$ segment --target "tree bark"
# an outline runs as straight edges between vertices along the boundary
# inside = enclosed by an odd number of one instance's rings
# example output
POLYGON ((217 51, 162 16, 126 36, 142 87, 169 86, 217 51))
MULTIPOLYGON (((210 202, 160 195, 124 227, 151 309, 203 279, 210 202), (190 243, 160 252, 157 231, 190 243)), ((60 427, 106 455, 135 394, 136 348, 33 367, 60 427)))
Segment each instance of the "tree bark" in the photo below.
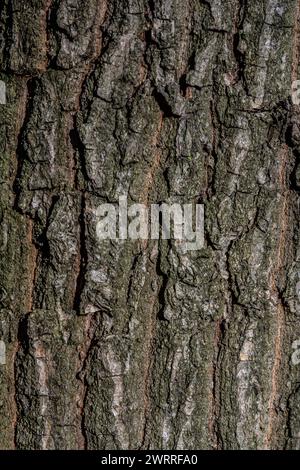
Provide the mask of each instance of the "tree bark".
POLYGON ((300 364, 293 359, 300 337, 300 283, 299 196, 300 108, 290 100, 292 83, 299 77, 300 1, 289 0, 2 0, 0 18, 0 79, 6 84, 6 104, 0 104, 0 222, 0 336, 3 360, 0 366, 0 440, 2 449, 300 449, 300 364), (96 236, 96 209, 103 202, 117 203, 122 194, 128 194, 128 203, 203 203, 205 208, 205 248, 183 254, 174 240, 99 241, 96 236))

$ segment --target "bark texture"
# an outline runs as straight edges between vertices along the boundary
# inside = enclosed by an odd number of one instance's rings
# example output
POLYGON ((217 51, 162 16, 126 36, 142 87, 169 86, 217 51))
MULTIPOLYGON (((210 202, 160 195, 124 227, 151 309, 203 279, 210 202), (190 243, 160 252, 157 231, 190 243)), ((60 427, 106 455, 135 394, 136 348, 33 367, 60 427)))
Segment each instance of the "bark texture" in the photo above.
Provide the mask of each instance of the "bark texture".
POLYGON ((300 449, 300 366, 292 362, 293 346, 300 337, 300 242, 299 238, 300 142, 300 108, 291 102, 291 85, 299 76, 300 8, 298 0, 2 0, 0 10, 0 78, 6 85, 7 104, 0 106, 0 309, 0 338, 5 346, 5 364, 0 364, 0 447, 4 449, 300 449), (205 249, 183 254, 174 241, 97 241, 95 209, 103 202, 115 202, 127 192, 131 203, 194 202, 205 204, 205 249))

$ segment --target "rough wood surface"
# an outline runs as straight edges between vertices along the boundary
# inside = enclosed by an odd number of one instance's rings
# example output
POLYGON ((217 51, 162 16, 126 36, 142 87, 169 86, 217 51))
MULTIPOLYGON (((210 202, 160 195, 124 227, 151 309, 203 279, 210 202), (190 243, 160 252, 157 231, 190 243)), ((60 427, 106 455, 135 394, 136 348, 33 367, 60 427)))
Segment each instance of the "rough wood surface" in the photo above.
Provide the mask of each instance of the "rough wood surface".
POLYGON ((0 444, 5 449, 300 449, 300 366, 292 362, 293 347, 300 338, 299 164, 300 148, 300 108, 291 101, 292 81, 299 79, 300 13, 298 0, 4 0, 0 3, 0 78, 6 85, 7 103, 0 106, 0 338, 6 346, 6 364, 0 364, 0 444), (95 232, 95 210, 101 202, 116 202, 126 192, 130 201, 148 204, 164 201, 205 204, 205 249, 182 254, 173 241, 98 241, 95 232))

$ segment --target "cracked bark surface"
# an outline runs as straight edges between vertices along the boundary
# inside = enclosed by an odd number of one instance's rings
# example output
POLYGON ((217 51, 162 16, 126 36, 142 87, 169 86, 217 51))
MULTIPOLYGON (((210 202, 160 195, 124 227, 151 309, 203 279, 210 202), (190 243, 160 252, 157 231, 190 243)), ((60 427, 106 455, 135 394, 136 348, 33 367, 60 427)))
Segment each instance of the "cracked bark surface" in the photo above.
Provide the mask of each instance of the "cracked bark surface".
POLYGON ((300 367, 291 362, 292 344, 300 338, 300 275, 299 204, 300 108, 291 102, 291 86, 299 76, 300 12, 299 0, 2 0, 0 10, 0 78, 7 86, 7 105, 0 105, 0 253, 0 338, 6 345, 6 364, 0 364, 0 445, 2 449, 300 449, 300 367), (203 203, 205 207, 205 248, 183 254, 173 240, 102 241, 96 240, 96 208, 103 202, 117 203, 119 196, 128 193, 130 201, 148 204, 163 202, 203 203))

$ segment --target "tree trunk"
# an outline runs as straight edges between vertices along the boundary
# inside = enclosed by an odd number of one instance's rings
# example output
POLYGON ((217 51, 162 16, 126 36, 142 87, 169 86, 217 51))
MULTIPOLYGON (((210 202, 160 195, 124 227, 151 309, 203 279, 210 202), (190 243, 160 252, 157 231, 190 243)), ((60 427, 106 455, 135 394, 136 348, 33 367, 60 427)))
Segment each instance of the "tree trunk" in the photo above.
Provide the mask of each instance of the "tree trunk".
POLYGON ((1 185, 0 220, 0 308, 0 440, 2 449, 300 449, 300 270, 299 203, 300 107, 291 101, 291 87, 299 75, 300 7, 297 0, 2 0, 0 27, 0 78, 6 87, 6 104, 0 104, 1 185), (123 194, 128 194, 128 203, 203 203, 205 208, 205 248, 183 254, 175 240, 99 240, 96 235, 96 208, 103 202, 116 203, 123 194))

